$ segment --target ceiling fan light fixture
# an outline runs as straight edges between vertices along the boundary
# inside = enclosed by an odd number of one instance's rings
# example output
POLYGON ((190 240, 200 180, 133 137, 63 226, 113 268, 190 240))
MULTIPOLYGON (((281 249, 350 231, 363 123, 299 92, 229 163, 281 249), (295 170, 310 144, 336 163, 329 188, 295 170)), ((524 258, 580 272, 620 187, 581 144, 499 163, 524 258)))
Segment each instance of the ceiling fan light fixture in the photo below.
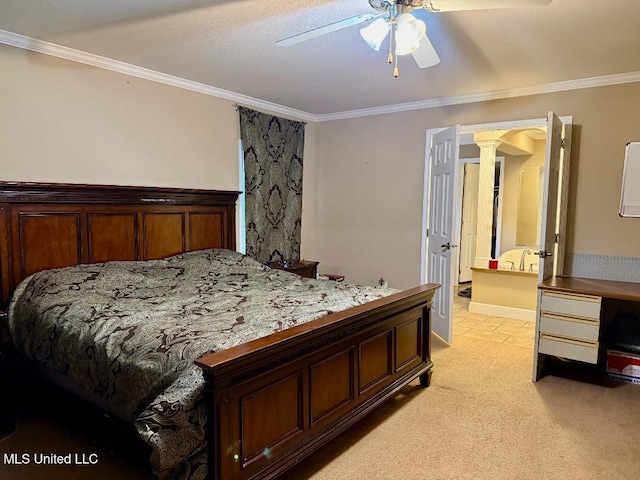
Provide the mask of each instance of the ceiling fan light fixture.
POLYGON ((403 13, 397 17, 395 35, 396 49, 395 51, 396 55, 405 55, 413 52, 419 48, 421 39, 426 35, 426 24, 421 20, 416 18, 409 13, 403 13))
POLYGON ((379 18, 366 27, 361 29, 360 33, 363 38, 372 49, 379 51, 381 45, 388 34, 390 29, 390 26, 387 20, 383 18, 379 18))

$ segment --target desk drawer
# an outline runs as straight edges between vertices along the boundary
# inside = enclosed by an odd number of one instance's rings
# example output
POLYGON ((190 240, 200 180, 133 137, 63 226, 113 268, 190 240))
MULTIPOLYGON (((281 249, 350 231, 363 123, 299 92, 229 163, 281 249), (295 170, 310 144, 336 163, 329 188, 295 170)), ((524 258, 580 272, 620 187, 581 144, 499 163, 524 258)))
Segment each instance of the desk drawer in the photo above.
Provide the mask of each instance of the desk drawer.
POLYGON ((591 343, 551 336, 541 333, 538 344, 538 351, 541 353, 584 362, 592 364, 597 364, 598 356, 598 343, 591 343))
POLYGON ((543 291, 541 301, 541 312, 550 312, 585 318, 599 319, 600 315, 601 301, 601 297, 595 296, 583 295, 567 293, 562 293, 543 291))
POLYGON ((540 332, 562 337, 569 337, 591 342, 597 342, 599 337, 599 321, 595 320, 589 320, 573 317, 569 317, 546 312, 541 312, 540 317, 540 332))

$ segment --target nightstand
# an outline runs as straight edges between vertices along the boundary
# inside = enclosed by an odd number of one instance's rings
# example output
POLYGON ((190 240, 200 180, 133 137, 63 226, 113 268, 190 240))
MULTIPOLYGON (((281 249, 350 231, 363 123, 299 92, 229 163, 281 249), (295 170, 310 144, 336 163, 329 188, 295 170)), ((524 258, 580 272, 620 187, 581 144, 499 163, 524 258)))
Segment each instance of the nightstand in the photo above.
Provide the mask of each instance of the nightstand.
POLYGON ((266 264, 271 268, 288 271, 307 278, 317 278, 317 267, 320 262, 303 260, 293 261, 279 262, 271 262, 266 264))
POLYGON ((8 333, 8 323, 7 314, 4 310, 0 310, 0 439, 14 432, 17 427, 17 421, 9 397, 9 373, 7 353, 7 347, 9 342, 8 333))

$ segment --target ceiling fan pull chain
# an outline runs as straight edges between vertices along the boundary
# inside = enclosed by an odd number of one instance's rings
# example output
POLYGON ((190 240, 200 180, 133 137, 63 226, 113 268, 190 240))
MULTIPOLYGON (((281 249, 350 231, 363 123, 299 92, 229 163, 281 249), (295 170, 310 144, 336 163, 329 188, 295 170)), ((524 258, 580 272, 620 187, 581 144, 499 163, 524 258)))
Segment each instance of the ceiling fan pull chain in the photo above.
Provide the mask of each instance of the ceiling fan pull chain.
POLYGON ((396 54, 395 59, 394 77, 397 78, 399 75, 398 63, 398 59, 399 55, 396 54))
MULTIPOLYGON (((395 36, 396 29, 397 27, 395 21, 391 20, 389 39, 389 43, 390 47, 388 59, 388 63, 391 64, 394 62, 393 47, 395 36)), ((395 55, 394 77, 398 77, 398 66, 397 68, 398 55, 395 55)))
MULTIPOLYGON (((397 22, 394 21, 392 24, 390 37, 391 37, 390 43, 391 47, 389 57, 389 63, 392 63, 393 59, 393 53, 392 55, 393 47, 393 43, 396 39, 397 27, 397 22)), ((397 78, 399 76, 398 63, 398 56, 397 51, 395 57, 394 78, 397 78)), ((396 43, 396 49, 397 47, 397 40, 396 43)))
POLYGON ((389 46, 390 44, 388 59, 388 63, 391 64, 393 63, 393 46, 394 30, 394 26, 392 23, 390 27, 389 40, 389 46))

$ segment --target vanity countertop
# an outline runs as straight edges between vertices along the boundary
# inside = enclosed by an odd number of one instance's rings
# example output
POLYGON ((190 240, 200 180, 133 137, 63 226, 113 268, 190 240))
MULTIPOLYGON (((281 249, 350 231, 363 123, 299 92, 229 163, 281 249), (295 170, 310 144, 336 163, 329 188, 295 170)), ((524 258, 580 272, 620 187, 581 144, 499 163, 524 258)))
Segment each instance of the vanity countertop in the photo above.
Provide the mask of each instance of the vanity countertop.
POLYGON ((471 267, 472 271, 495 274, 521 276, 525 276, 529 277, 533 276, 538 277, 538 272, 521 271, 517 270, 505 269, 495 269, 475 267, 471 267))

